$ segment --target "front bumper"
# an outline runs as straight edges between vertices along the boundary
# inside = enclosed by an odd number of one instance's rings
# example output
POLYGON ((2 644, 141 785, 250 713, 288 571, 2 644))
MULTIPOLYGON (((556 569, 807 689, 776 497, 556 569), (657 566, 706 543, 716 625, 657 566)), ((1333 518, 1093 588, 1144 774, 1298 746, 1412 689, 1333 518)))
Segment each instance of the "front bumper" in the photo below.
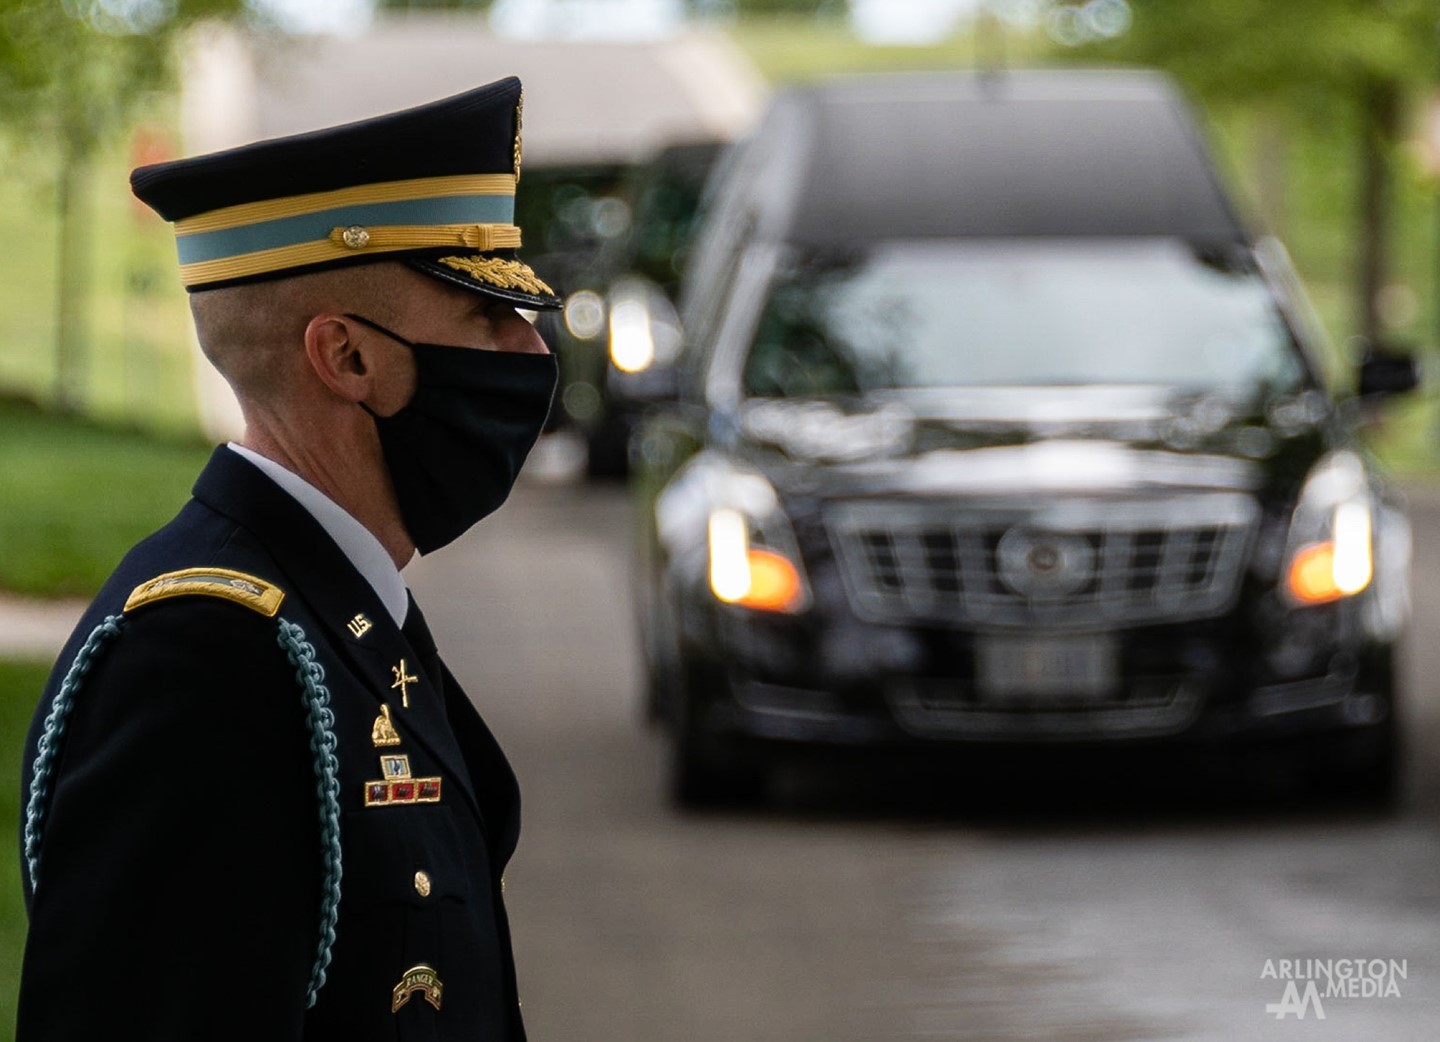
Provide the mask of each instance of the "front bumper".
POLYGON ((905 747, 985 743, 1038 744, 1249 741, 1353 730, 1384 723, 1392 713, 1391 647, 1365 639, 1355 624, 1355 605, 1331 605, 1254 625, 1255 612, 1242 608, 1223 618, 1190 624, 1133 628, 1104 634, 1117 648, 1116 673, 1103 688, 1078 692, 1009 690, 1000 698, 981 680, 978 648, 987 636, 981 631, 880 626, 852 621, 821 626, 803 620, 766 617, 740 609, 716 608, 702 642, 686 641, 685 686, 694 720, 712 737, 820 745, 905 747))

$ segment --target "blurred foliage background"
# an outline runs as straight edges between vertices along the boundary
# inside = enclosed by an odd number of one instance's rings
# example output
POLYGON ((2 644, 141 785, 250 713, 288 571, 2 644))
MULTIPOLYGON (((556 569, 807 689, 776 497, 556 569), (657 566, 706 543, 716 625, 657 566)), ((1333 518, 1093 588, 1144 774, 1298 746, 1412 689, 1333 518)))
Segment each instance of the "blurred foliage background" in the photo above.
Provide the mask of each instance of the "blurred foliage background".
MULTIPOLYGON (((1371 344, 1401 342, 1431 350, 1440 342, 1436 284, 1440 238, 1435 173, 1440 164, 1435 88, 1440 76, 1440 0, 1316 0, 1301 6, 1278 0, 932 0, 851 0, 648 0, 730 35, 774 84, 843 72, 1068 63, 1156 65, 1175 74, 1205 111, 1224 169, 1257 223, 1287 243, 1341 351, 1333 361, 1342 383, 1354 358, 1371 344), (930 31, 901 43, 862 29, 888 17, 896 25, 928 6, 930 31)), ((0 252, 0 395, 27 398, 49 409, 172 434, 194 432, 188 317, 175 275, 169 229, 127 195, 124 179, 129 166, 181 153, 176 130, 176 61, 190 27, 209 18, 245 23, 258 32, 283 32, 295 0, 0 0, 0 232, 10 247, 0 252)), ((1429 395, 1408 404, 1379 441, 1385 452, 1410 469, 1430 465, 1429 395)), ((481 19, 527 0, 355 0, 330 5, 364 19, 452 9, 481 19)))

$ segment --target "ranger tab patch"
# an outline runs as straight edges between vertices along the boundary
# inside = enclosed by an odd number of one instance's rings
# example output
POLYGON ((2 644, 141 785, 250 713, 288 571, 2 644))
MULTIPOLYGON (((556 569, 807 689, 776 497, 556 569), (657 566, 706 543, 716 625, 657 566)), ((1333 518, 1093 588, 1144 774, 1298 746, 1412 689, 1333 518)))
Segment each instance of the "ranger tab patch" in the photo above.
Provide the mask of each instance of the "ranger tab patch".
POLYGON ((419 992, 427 1002, 437 1010, 441 1009, 444 985, 433 966, 421 963, 408 969, 392 990, 392 1012, 396 1012, 409 1002, 413 994, 419 992))
POLYGON ((195 595, 214 597, 240 604, 266 617, 275 617, 284 599, 284 591, 274 584, 252 575, 224 568, 190 568, 163 574, 136 587, 125 603, 124 610, 128 612, 154 602, 173 597, 195 595))

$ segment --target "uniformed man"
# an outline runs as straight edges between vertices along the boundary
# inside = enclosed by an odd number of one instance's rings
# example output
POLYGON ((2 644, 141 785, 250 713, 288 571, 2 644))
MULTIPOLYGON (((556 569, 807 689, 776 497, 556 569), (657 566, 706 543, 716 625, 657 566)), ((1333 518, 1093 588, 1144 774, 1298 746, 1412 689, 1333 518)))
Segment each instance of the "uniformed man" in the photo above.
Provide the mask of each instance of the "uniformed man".
POLYGON ((520 168, 521 84, 510 78, 443 101, 367 121, 134 171, 134 193, 174 224, 201 347, 238 394, 246 425, 242 442, 217 449, 177 518, 126 556, 72 636, 35 715, 24 760, 22 849, 29 928, 21 982, 19 1040, 523 1039, 501 880, 518 833, 518 787, 502 752, 442 659, 398 570, 414 555, 443 547, 500 504, 546 419, 557 366, 519 310, 559 306, 550 288, 513 254, 521 239, 511 215, 520 168))

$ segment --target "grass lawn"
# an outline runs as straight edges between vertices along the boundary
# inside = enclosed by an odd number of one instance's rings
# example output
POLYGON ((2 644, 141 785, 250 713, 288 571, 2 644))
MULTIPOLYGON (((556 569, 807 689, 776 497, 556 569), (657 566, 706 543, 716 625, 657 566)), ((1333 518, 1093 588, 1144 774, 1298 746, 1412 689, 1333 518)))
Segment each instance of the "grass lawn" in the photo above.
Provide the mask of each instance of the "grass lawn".
POLYGON ((0 590, 39 596, 92 595, 130 546, 169 519, 188 498, 189 489, 210 451, 194 440, 162 440, 136 433, 99 428, 0 403, 0 541, 0 590))
POLYGON ((35 705, 50 667, 31 663, 19 664, 0 661, 0 836, 4 853, 0 857, 0 1042, 8 1042, 14 1035, 17 995, 26 922, 23 906, 17 836, 20 807, 19 779, 24 738, 35 705))

